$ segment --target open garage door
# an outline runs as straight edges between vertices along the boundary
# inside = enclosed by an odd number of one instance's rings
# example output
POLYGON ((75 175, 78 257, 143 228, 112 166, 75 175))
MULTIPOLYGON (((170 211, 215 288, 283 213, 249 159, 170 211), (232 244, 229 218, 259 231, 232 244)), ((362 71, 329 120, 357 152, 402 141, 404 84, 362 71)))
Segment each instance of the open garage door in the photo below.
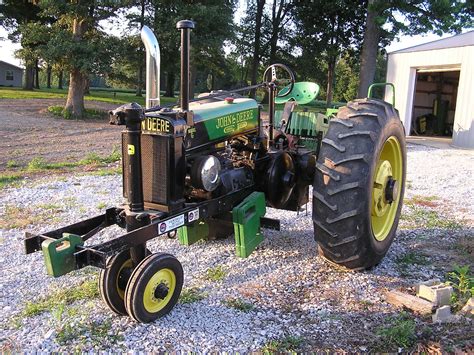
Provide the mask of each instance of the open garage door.
POLYGON ((460 70, 453 70, 452 68, 444 70, 439 69, 418 69, 416 75, 416 79, 411 122, 411 135, 452 138, 454 121, 460 74, 460 70))

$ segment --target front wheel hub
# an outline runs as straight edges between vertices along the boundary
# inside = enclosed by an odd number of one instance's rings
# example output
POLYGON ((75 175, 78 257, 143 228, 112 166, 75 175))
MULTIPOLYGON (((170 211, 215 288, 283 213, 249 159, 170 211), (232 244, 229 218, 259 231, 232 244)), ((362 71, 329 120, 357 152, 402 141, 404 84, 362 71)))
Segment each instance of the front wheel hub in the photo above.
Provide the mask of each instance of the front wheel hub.
POLYGON ((154 292, 154 297, 157 299, 161 300, 165 299, 168 294, 169 290, 169 289, 164 282, 161 282, 156 288, 154 292))
POLYGON ((399 184, 397 180, 393 179, 393 177, 389 177, 389 178, 386 185, 385 192, 385 198, 388 203, 391 204, 395 199, 398 194, 399 184))
POLYGON ((394 181, 392 175, 392 167, 391 163, 387 160, 382 160, 377 164, 375 176, 374 180, 373 193, 373 204, 372 215, 379 217, 383 216, 386 212, 390 206, 390 205, 393 200, 393 186, 388 182, 394 181), (387 194, 392 196, 392 200, 387 199, 387 194))

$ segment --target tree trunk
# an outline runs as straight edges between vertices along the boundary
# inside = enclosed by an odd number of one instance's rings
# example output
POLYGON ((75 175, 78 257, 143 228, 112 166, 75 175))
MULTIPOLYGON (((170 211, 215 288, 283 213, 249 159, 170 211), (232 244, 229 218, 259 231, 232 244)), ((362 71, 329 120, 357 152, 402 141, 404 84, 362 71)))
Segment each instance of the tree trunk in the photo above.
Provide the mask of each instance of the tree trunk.
POLYGON ((190 83, 189 88, 189 100, 191 100, 194 98, 195 92, 195 83, 197 75, 197 70, 195 65, 191 64, 190 64, 189 83, 190 83))
POLYGON ((47 65, 46 71, 47 77, 47 84, 46 86, 49 90, 51 87, 51 82, 52 68, 48 63, 47 65))
POLYGON ((58 74, 58 89, 63 89, 63 72, 61 69, 58 74))
POLYGON ((25 76, 23 88, 25 90, 33 90, 34 88, 34 80, 35 68, 34 64, 30 63, 28 64, 27 62, 25 70, 25 76))
MULTIPOLYGON (((84 93, 89 81, 89 78, 87 73, 81 71, 80 68, 76 67, 71 70, 67 102, 64 110, 69 113, 72 118, 82 118, 84 114, 84 93)), ((74 18, 73 23, 73 40, 76 42, 80 42, 83 40, 83 36, 87 28, 87 23, 85 19, 74 18)))
POLYGON ((328 107, 331 106, 333 98, 334 77, 337 57, 330 57, 328 61, 327 82, 327 91, 326 104, 328 107))
POLYGON ((166 76, 166 91, 165 96, 170 97, 174 97, 174 91, 175 77, 175 73, 173 72, 168 72, 166 76))
POLYGON ((139 68, 137 82, 136 92, 136 96, 141 97, 142 95, 143 77, 143 65, 140 65, 139 68))
POLYGON ((89 95, 90 93, 90 80, 87 76, 85 79, 86 80, 84 89, 84 93, 85 95, 89 95))
POLYGON ((368 92, 368 88, 373 82, 376 70, 376 63, 381 30, 379 26, 376 22, 376 18, 380 15, 380 10, 374 8, 374 4, 379 0, 369 0, 367 17, 363 45, 360 62, 361 62, 359 78, 359 84, 357 97, 362 98, 366 97, 368 92))
MULTIPOLYGON (((265 3, 265 0, 257 0, 257 6, 255 27, 254 46, 251 73, 251 85, 255 85, 257 81, 257 75, 260 62, 260 50, 261 30, 263 11, 265 3)), ((249 95, 253 98, 255 98, 256 89, 252 89, 249 95)))
MULTIPOLYGON (((142 45, 139 50, 141 54, 140 57, 140 61, 138 75, 137 87, 136 92, 136 96, 142 97, 143 80, 143 70, 144 64, 143 66, 144 53, 142 45)), ((140 3, 141 8, 140 25, 140 29, 142 29, 144 25, 146 2, 145 0, 141 0, 140 3)), ((158 93, 159 97, 160 93, 158 93)))
POLYGON ((36 59, 35 66, 35 87, 36 89, 40 89, 39 80, 39 61, 40 60, 36 59))
POLYGON ((88 77, 82 73, 77 69, 70 72, 70 80, 67 101, 64 110, 68 112, 72 118, 82 118, 84 113, 84 93, 86 86, 88 77))

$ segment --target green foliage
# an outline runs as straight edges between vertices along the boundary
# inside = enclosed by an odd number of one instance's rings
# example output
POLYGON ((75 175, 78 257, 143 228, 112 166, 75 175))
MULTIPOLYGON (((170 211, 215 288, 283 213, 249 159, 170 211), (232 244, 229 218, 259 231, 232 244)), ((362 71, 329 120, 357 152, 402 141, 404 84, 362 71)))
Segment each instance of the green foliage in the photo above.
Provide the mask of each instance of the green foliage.
POLYGON ((349 52, 345 52, 337 63, 336 68, 336 77, 334 89, 334 101, 345 101, 347 102, 352 100, 357 97, 358 79, 359 81, 358 72, 359 67, 357 59, 354 55, 349 52))
MULTIPOLYGON (((82 117, 84 119, 103 119, 108 117, 108 112, 104 110, 90 109, 86 108, 82 117)), ((47 109, 48 112, 54 115, 68 120, 74 118, 71 112, 65 109, 61 106, 49 106, 47 109)))
POLYGON ((208 296, 208 294, 197 288, 193 287, 189 288, 183 289, 180 295, 179 302, 182 304, 188 304, 200 301, 204 299, 208 296))
POLYGON ((292 353, 301 351, 300 349, 304 342, 304 338, 297 336, 292 336, 290 335, 278 340, 272 340, 266 344, 264 346, 261 350, 264 354, 284 353, 288 353, 288 352, 292 353))
POLYGON ((466 303, 469 298, 474 296, 474 276, 470 272, 470 268, 469 264, 464 266, 455 266, 453 271, 448 273, 447 277, 448 279, 448 283, 453 287, 455 291, 452 295, 452 303, 456 308, 460 308, 466 303))
POLYGON ((61 304, 67 305, 79 300, 98 298, 99 294, 98 288, 96 280, 88 280, 75 287, 57 290, 48 296, 40 298, 32 302, 26 302, 25 308, 21 314, 22 316, 29 317, 37 315, 47 311, 51 311, 61 304))
POLYGON ((206 272, 205 276, 207 280, 217 282, 221 281, 226 277, 227 273, 227 271, 220 265, 217 266, 212 268, 209 268, 206 272))
POLYGON ((397 267, 398 270, 402 276, 410 276, 410 267, 414 265, 428 265, 430 262, 425 255, 414 251, 409 252, 404 254, 400 256, 396 259, 397 267))
POLYGON ((103 164, 109 164, 121 160, 121 153, 115 146, 113 150, 108 156, 102 157, 95 153, 90 153, 83 159, 79 161, 75 162, 63 162, 49 163, 45 161, 42 157, 36 157, 31 160, 28 164, 26 170, 30 172, 37 172, 45 170, 55 170, 59 169, 77 167, 79 166, 95 164, 96 165, 103 164))
POLYGON ((251 303, 245 301, 239 298, 229 298, 225 300, 224 299, 224 304, 228 307, 234 308, 240 311, 247 313, 255 309, 255 306, 251 303))
POLYGON ((376 330, 376 335, 380 337, 380 342, 383 350, 390 351, 396 350, 400 347, 407 349, 414 345, 417 338, 416 335, 416 324, 413 318, 407 312, 401 312, 399 315, 389 318, 387 323, 376 330))
POLYGON ((115 345, 118 341, 121 341, 125 338, 121 335, 117 334, 118 332, 112 330, 112 325, 110 321, 101 322, 88 320, 84 323, 74 323, 66 321, 59 325, 56 339, 60 345, 66 345, 72 341, 76 342, 80 341, 89 342, 94 346, 103 346, 105 342, 108 346, 115 345))
POLYGON ((2 173, 1 175, 0 173, 0 189, 1 189, 10 185, 16 182, 18 182, 24 178, 21 174, 13 173, 5 173, 7 174, 2 173))
POLYGON ((20 166, 19 163, 14 160, 9 160, 6 165, 7 168, 15 168, 20 166))

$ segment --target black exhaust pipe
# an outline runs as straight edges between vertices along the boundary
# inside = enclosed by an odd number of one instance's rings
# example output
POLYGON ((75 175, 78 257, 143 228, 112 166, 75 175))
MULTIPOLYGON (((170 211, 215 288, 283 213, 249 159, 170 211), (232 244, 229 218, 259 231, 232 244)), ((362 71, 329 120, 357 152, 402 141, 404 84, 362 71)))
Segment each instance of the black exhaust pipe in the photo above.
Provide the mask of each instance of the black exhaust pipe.
POLYGON ((181 30, 181 72, 180 95, 180 105, 182 111, 189 111, 189 99, 190 89, 189 85, 190 69, 190 30, 194 29, 195 25, 193 21, 189 20, 181 20, 176 25, 177 29, 181 30))

